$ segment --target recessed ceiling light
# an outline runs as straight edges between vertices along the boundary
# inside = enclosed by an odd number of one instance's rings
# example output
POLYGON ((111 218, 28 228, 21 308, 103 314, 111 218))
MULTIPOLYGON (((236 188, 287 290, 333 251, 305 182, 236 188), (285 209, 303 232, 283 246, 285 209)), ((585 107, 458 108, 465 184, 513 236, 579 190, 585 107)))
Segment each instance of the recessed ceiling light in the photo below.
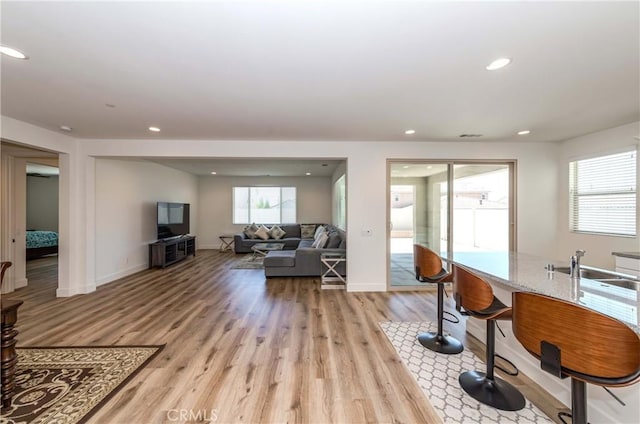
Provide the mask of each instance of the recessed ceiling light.
POLYGON ((310 172, 306 172, 305 175, 309 176, 312 174, 310 172))
POLYGON ((403 165, 403 169, 408 169, 409 167, 409 165, 405 165, 404 167, 403 165))
POLYGON ((413 135, 417 132, 416 131, 412 129, 407 129, 409 130, 405 130, 404 133, 406 135, 413 135))
POLYGON ((216 175, 218 173, 216 171, 212 171, 211 173, 212 175, 216 175))
POLYGON ((506 66, 511 63, 511 59, 509 58, 500 58, 495 60, 488 65, 487 64, 486 69, 491 71, 500 69, 506 66))
POLYGON ((530 134, 531 131, 529 130, 523 130, 516 133, 519 135, 526 135, 530 134))
POLYGON ((430 165, 426 167, 428 168, 426 169, 431 169, 434 167, 430 165))
POLYGON ((71 132, 72 130, 72 128, 68 126, 64 125, 63 125, 59 127, 61 131, 71 132))
POLYGON ((147 128, 149 129, 149 130, 153 132, 160 132, 160 128, 152 126, 151 126, 147 128))
POLYGON ((28 59, 28 56, 27 56, 23 53, 17 50, 10 47, 4 46, 0 46, 0 53, 17 59, 28 59))

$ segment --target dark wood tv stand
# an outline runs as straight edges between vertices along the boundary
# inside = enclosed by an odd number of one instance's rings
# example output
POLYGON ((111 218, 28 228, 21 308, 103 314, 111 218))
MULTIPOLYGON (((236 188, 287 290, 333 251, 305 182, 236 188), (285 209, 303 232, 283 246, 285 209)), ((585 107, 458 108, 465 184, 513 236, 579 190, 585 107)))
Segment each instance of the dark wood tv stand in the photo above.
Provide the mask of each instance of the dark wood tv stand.
POLYGON ((191 255, 195 256, 196 246, 196 236, 181 236, 179 237, 166 240, 162 240, 149 244, 149 268, 158 267, 164 268, 167 266, 184 259, 191 255))

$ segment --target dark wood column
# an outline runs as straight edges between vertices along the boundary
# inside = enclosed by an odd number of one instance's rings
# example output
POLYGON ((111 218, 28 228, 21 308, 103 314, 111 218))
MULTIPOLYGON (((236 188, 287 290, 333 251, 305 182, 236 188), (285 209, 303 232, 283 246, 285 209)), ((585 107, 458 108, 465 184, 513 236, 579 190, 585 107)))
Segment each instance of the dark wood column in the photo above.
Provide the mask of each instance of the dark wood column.
POLYGON ((2 317, 1 326, 1 382, 2 404, 3 408, 9 407, 15 390, 15 383, 14 381, 17 361, 16 346, 17 341, 15 337, 17 336, 18 332, 14 327, 17 321, 18 315, 18 308, 23 304, 23 300, 9 300, 1 302, 1 313, 2 317))

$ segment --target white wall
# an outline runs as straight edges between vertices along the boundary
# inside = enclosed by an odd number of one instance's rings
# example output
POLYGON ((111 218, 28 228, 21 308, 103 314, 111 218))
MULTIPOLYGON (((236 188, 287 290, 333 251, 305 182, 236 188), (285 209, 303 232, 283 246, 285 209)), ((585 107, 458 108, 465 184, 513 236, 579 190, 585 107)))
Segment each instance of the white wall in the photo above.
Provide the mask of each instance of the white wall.
MULTIPOLYGON (((633 137, 640 136, 640 121, 568 140, 561 143, 560 148, 561 161, 558 170, 559 174, 558 179, 560 186, 559 209, 557 226, 558 240, 556 254, 557 258, 568 261, 570 256, 579 248, 588 251, 582 260, 583 264, 615 270, 615 259, 610 253, 616 251, 640 251, 640 241, 638 237, 619 237, 571 233, 569 229, 569 162, 579 159, 613 153, 623 148, 640 148, 640 142, 633 137)), ((640 187, 640 157, 638 157, 637 175, 638 181, 637 187, 640 187)), ((640 214, 635 228, 640 232, 640 214)), ((640 195, 636 201, 636 208, 640 207, 640 195)))
MULTIPOLYGON (((60 181, 59 200, 60 204, 59 229, 58 282, 57 296, 67 296, 92 291, 94 277, 86 268, 92 263, 93 251, 87 252, 87 238, 93 238, 94 234, 86 231, 85 226, 87 222, 87 199, 83 184, 94 180, 85 171, 92 166, 89 158, 78 155, 78 140, 68 136, 4 116, 0 116, 1 139, 36 148, 60 153, 60 181)), ((24 159, 15 158, 20 165, 16 164, 15 181, 9 181, 5 178, 2 182, 12 184, 15 195, 0 198, 0 207, 3 224, 0 228, 0 247, 3 260, 13 260, 14 266, 10 269, 16 282, 14 287, 19 287, 22 281, 26 284, 25 271, 24 230, 26 226, 26 163, 24 159), (12 208, 17 220, 22 216, 24 224, 17 222, 9 229, 5 224, 8 212, 12 208), (5 243, 12 238, 16 239, 16 243, 5 243)))
MULTIPOLYGON (((348 252, 349 280, 348 289, 352 291, 386 291, 387 244, 386 239, 387 214, 386 207, 387 189, 386 158, 405 160, 412 159, 515 159, 519 162, 517 186, 518 246, 520 251, 547 257, 555 254, 558 192, 558 145, 549 143, 491 143, 478 141, 466 142, 299 142, 176 140, 81 140, 84 153, 91 156, 140 156, 193 157, 240 158, 244 157, 263 158, 301 158, 346 159, 348 168, 347 193, 348 252)), ((101 245, 101 237, 97 235, 96 246, 101 245)))
POLYGON ((218 248, 220 244, 219 235, 232 235, 241 231, 245 225, 232 225, 232 187, 237 186, 281 186, 296 187, 297 203, 297 223, 329 223, 331 219, 331 182, 330 177, 239 177, 203 176, 198 179, 199 214, 198 231, 198 248, 218 248))
MULTIPOLYGON (((101 246, 121 245, 109 235, 97 231, 104 217, 99 201, 105 180, 94 168, 95 157, 128 158, 153 156, 158 157, 207 158, 293 158, 346 159, 348 168, 347 185, 348 291, 386 290, 387 245, 386 238, 387 216, 386 204, 387 192, 386 160, 471 159, 516 159, 518 168, 517 190, 518 250, 546 257, 556 255, 559 188, 559 145, 550 143, 507 143, 475 141, 453 142, 367 142, 337 141, 333 142, 185 140, 114 140, 72 139, 10 118, 2 117, 3 134, 7 139, 63 152, 60 156, 60 224, 61 242, 60 283, 68 286, 58 290, 59 297, 95 291, 95 285, 128 272, 139 262, 142 267, 143 240, 148 241, 152 236, 142 233, 122 246, 137 245, 134 250, 103 263, 101 246), (124 266, 127 257, 131 267, 124 266)), ((128 183, 118 176, 110 175, 112 179, 118 180, 123 190, 129 190, 128 183)), ((122 166, 135 175, 136 165, 122 166)), ((197 183, 193 182, 194 199, 197 193, 197 183)), ((118 198, 117 193, 110 192, 111 197, 118 198)))
POLYGON ((191 204, 190 214, 191 233, 197 235, 198 188, 197 177, 190 174, 153 163, 144 161, 103 159, 96 159, 95 164, 95 267, 96 285, 100 285, 148 267, 148 244, 156 240, 156 205, 158 201, 178 202, 191 204))
POLYGON ((28 229, 58 231, 58 189, 59 179, 57 175, 53 175, 46 177, 27 176, 27 213, 26 224, 28 229))

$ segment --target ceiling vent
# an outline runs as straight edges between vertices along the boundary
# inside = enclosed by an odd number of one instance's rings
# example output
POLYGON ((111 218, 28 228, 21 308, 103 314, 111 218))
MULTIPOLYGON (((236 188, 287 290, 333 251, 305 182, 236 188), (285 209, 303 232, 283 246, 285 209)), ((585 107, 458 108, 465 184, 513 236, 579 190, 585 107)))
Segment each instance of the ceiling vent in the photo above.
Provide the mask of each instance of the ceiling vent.
POLYGON ((458 136, 461 138, 475 138, 482 137, 482 134, 462 134, 458 136))

